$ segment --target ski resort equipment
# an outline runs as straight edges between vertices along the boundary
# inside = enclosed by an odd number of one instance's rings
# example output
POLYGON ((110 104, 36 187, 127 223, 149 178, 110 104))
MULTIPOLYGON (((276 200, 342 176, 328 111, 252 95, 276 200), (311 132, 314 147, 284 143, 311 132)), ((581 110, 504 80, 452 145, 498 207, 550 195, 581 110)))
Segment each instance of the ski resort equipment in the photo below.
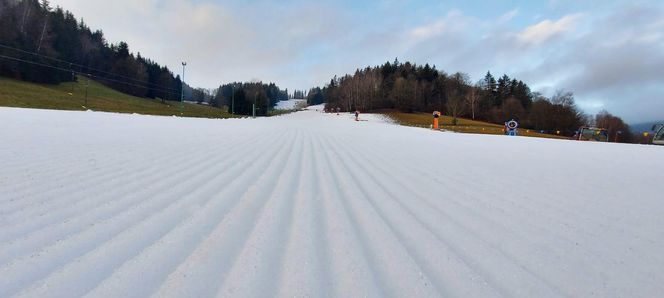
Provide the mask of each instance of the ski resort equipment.
POLYGON ((653 144, 658 145, 664 145, 664 124, 653 125, 652 130, 656 132, 655 133, 653 139, 653 144))
POLYGON ((588 141, 607 142, 609 141, 609 137, 607 129, 592 127, 581 127, 577 132, 574 137, 575 140, 584 141, 588 141))
POLYGON ((516 136, 518 133, 518 122, 514 120, 509 120, 511 121, 506 122, 505 127, 506 125, 507 135, 512 136, 516 136))
POLYGON ((434 111, 433 114, 433 129, 438 130, 439 128, 439 117, 441 116, 441 112, 437 111, 434 111))

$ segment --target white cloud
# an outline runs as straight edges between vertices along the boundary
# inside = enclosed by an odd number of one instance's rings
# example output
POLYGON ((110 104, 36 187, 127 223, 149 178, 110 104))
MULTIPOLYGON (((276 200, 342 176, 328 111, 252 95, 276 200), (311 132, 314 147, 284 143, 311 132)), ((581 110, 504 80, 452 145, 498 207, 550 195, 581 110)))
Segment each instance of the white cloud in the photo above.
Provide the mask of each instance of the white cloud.
POLYGON ((546 20, 540 22, 534 25, 528 27, 517 34, 518 38, 521 43, 528 45, 539 45, 556 36, 562 33, 572 30, 583 14, 575 14, 571 15, 567 15, 556 21, 546 20))
POLYGON ((469 18, 459 11, 457 10, 452 10, 443 17, 434 20, 423 25, 418 26, 410 30, 407 34, 411 42, 418 42, 440 36, 447 33, 451 33, 461 31, 469 22, 469 18))
POLYGON ((512 10, 508 12, 507 12, 499 17, 497 21, 500 24, 508 22, 515 18, 519 14, 519 10, 520 9, 516 8, 512 10))
POLYGON ((445 29, 447 25, 445 20, 438 20, 436 22, 415 28, 411 32, 414 37, 418 39, 425 39, 433 37, 441 34, 445 29))

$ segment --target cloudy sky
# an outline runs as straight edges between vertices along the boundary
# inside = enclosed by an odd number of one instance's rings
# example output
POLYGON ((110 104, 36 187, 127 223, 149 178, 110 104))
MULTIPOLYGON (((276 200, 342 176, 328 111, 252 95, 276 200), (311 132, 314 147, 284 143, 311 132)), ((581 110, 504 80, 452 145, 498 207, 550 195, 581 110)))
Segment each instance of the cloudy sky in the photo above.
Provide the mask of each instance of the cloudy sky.
POLYGON ((352 72, 358 67, 381 64, 396 59, 422 64, 429 63, 449 73, 460 71, 469 74, 473 81, 478 80, 489 70, 497 76, 504 74, 526 81, 534 90, 550 96, 557 89, 574 91, 579 106, 589 113, 605 109, 632 123, 664 119, 664 1, 559 0, 537 1, 491 1, 469 0, 462 1, 396 0, 366 1, 340 0, 305 1, 133 0, 51 0, 53 6, 61 6, 83 19, 92 29, 102 29, 110 42, 127 41, 132 52, 137 52, 177 71, 181 71, 180 60, 188 61, 186 79, 192 86, 213 88, 224 82, 256 80, 275 82, 283 88, 302 89, 325 84, 333 76, 352 72))

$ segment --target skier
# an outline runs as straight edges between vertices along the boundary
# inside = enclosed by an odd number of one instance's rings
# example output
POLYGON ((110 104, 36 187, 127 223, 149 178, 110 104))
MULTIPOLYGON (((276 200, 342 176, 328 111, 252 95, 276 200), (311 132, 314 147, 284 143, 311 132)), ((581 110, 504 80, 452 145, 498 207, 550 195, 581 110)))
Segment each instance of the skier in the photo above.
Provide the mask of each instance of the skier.
POLYGON ((359 121, 359 111, 356 110, 355 113, 355 121, 359 121))

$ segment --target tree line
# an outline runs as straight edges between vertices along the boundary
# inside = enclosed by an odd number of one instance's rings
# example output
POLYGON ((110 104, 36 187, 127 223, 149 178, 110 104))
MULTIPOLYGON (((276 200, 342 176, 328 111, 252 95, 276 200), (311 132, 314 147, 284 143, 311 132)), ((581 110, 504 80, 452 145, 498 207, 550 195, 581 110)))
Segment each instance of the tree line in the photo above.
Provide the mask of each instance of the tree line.
POLYGON ((210 105, 218 107, 227 107, 229 113, 244 115, 252 115, 252 108, 256 108, 256 116, 266 116, 278 101, 289 100, 288 90, 282 90, 274 83, 267 84, 260 82, 249 82, 245 83, 239 82, 224 84, 214 91, 214 95, 211 100, 210 105))
POLYGON ((294 90, 293 93, 290 98, 295 99, 302 99, 306 98, 306 92, 302 90, 294 90))
POLYGON ((562 90, 557 91, 553 96, 547 97, 537 92, 532 92, 529 86, 521 80, 504 75, 497 78, 489 71, 480 81, 472 83, 468 75, 460 72, 449 74, 428 64, 420 65, 408 62, 402 63, 396 60, 382 65, 357 69, 355 73, 333 78, 322 88, 316 87, 309 90, 307 97, 308 104, 318 104, 325 103, 326 109, 340 109, 344 111, 359 110, 365 112, 378 111, 387 109, 410 113, 440 111, 454 118, 462 117, 502 124, 512 119, 519 121, 521 127, 551 133, 572 136, 581 125, 604 124, 610 119, 612 124, 618 120, 623 124, 611 125, 613 136, 620 134, 619 141, 631 141, 631 133, 628 126, 617 117, 604 112, 594 117, 582 113, 575 104, 573 93, 562 90))

